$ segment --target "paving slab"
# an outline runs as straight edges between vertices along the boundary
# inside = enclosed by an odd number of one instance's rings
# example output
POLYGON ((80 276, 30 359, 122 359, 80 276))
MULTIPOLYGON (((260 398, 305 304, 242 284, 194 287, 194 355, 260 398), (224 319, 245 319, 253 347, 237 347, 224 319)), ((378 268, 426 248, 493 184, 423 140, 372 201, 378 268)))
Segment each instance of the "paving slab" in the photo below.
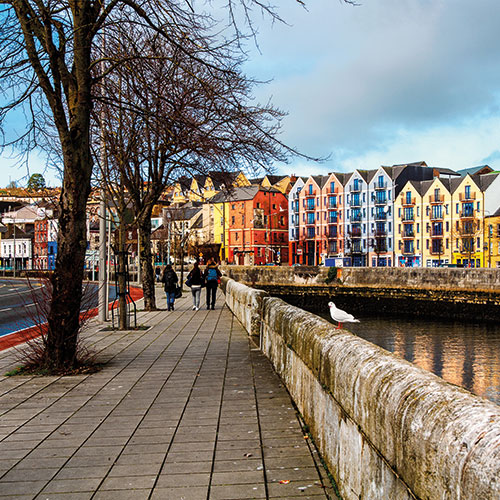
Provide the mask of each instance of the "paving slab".
MULTIPOLYGON (((268 361, 252 343, 241 325, 226 307, 220 290, 215 311, 193 311, 189 292, 177 300, 175 311, 144 312, 139 301, 137 323, 148 326, 148 330, 107 331, 95 320, 81 336, 103 367, 98 373, 65 377, 3 376, 18 363, 18 349, 0 351, 0 498, 76 500, 85 499, 100 500, 154 499, 191 500, 297 498, 336 498, 311 442, 305 439, 298 416, 287 392, 268 361)), ((164 307, 164 296, 158 287, 157 302, 164 307)))

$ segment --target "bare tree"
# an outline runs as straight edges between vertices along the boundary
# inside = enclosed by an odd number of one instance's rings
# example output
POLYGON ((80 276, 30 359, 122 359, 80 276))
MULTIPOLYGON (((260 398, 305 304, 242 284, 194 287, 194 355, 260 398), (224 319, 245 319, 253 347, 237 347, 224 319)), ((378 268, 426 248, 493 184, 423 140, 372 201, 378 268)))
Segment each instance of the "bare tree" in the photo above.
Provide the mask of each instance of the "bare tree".
MULTIPOLYGON (((104 31, 108 40, 119 35, 125 26, 156 33, 181 51, 192 30, 192 25, 203 21, 197 21, 190 2, 180 3, 173 0, 112 0, 106 3, 102 0, 0 0, 0 81, 5 104, 0 111, 0 125, 10 110, 21 106, 32 117, 27 129, 18 139, 26 150, 56 140, 62 167, 62 188, 59 201, 60 211, 57 260, 52 282, 52 300, 49 314, 45 362, 46 368, 53 371, 62 371, 73 368, 77 362, 76 355, 86 241, 86 204, 90 192, 93 164, 90 133, 92 109, 99 94, 97 84, 104 75, 108 75, 131 59, 101 58, 104 31)), ((257 0, 228 0, 229 19, 234 21, 236 4, 242 6, 243 18, 250 21, 251 7, 257 6, 275 18, 276 14, 268 5, 257 0)))
POLYGON ((80 326, 80 311, 86 238, 86 205, 90 190, 93 165, 90 140, 91 114, 97 91, 96 85, 103 74, 110 74, 123 60, 106 60, 99 65, 103 30, 111 39, 118 26, 141 26, 146 30, 154 31, 174 45, 184 37, 186 23, 191 24, 192 13, 172 1, 149 0, 140 2, 132 0, 114 0, 106 4, 100 0, 0 0, 0 77, 4 99, 12 99, 0 109, 0 124, 11 109, 22 106, 33 117, 25 134, 18 138, 26 149, 38 146, 45 139, 50 142, 54 137, 44 131, 55 130, 63 166, 62 188, 59 202, 60 212, 56 268, 52 280, 52 300, 48 320, 48 332, 44 363, 49 370, 62 371, 75 367, 77 338, 80 326))
POLYGON ((287 161, 287 155, 297 153, 277 140, 282 112, 269 105, 261 106, 249 104, 254 83, 239 71, 239 60, 229 46, 210 48, 206 38, 198 39, 193 34, 182 49, 168 45, 158 37, 146 38, 129 34, 122 36, 110 52, 116 54, 121 52, 130 53, 139 49, 136 45, 140 39, 140 49, 144 57, 136 59, 119 69, 119 78, 107 81, 105 95, 113 96, 96 112, 105 117, 105 140, 109 164, 115 171, 104 176, 107 180, 118 179, 109 186, 124 185, 133 208, 140 235, 140 252, 141 274, 146 310, 155 309, 154 275, 151 252, 151 216, 153 208, 168 185, 180 178, 197 174, 208 174, 214 169, 223 170, 228 174, 244 166, 266 168, 272 160, 287 161), (200 58, 209 54, 210 64, 203 63, 200 58), (199 54, 199 46, 204 48, 203 54, 199 54))

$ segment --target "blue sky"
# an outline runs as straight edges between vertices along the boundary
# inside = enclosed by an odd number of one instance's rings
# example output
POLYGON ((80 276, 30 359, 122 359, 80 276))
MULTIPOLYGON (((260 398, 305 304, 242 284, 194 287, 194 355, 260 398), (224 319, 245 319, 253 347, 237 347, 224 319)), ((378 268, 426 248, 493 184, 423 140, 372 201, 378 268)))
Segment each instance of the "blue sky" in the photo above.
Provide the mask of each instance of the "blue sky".
MULTIPOLYGON (((500 170, 500 52, 497 35, 500 22, 500 1, 490 0, 360 0, 360 6, 353 7, 334 0, 309 0, 305 11, 297 2, 289 0, 277 8, 288 24, 270 23, 256 14, 259 49, 250 44, 248 48, 250 58, 245 67, 246 73, 258 79, 271 81, 255 90, 257 100, 264 103, 270 98, 276 106, 288 112, 280 139, 310 156, 330 156, 330 160, 321 164, 299 159, 288 165, 276 165, 277 172, 303 175, 377 168, 378 166, 425 160, 429 165, 459 169, 487 163, 500 170)), ((0 186, 26 175, 26 168, 14 169, 4 153, 0 160, 0 186)), ((43 171, 43 159, 35 154, 30 162, 30 173, 41 171, 52 185, 59 183, 55 176, 43 171)))

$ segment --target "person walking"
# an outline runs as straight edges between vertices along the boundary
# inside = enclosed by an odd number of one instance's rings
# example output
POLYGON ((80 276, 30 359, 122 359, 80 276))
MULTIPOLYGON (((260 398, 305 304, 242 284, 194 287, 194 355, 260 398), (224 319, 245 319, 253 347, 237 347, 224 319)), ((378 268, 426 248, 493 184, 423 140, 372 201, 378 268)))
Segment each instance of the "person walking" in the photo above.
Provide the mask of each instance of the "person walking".
POLYGON ((177 284, 179 280, 177 275, 170 264, 167 264, 165 267, 162 278, 162 282, 164 283, 164 288, 166 295, 168 311, 173 311, 176 293, 177 284))
POLYGON ((217 265, 213 259, 209 259, 205 270, 203 275, 206 283, 206 300, 207 310, 210 309, 214 310, 215 308, 216 295, 218 286, 218 283, 221 276, 221 273, 217 265))
POLYGON ((194 264, 193 269, 189 273, 187 277, 186 284, 191 287, 191 291, 193 300, 193 307, 192 309, 197 311, 199 310, 201 294, 201 289, 204 283, 203 275, 197 260, 194 264))

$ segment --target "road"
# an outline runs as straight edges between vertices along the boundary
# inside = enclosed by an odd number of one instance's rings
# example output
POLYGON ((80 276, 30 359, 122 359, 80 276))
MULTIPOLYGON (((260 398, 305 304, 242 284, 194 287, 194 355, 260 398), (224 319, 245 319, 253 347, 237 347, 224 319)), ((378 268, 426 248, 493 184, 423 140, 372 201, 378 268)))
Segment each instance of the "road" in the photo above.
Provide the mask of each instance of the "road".
MULTIPOLYGON (((0 279, 0 337, 5 336, 18 331, 46 321, 46 312, 48 309, 47 289, 44 282, 34 279, 30 280, 22 279, 0 279)), ((84 292, 84 298, 82 302, 82 310, 88 309, 97 306, 98 300, 97 284, 85 285, 84 292)), ((111 301, 113 298, 112 293, 115 287, 110 288, 111 301)))

